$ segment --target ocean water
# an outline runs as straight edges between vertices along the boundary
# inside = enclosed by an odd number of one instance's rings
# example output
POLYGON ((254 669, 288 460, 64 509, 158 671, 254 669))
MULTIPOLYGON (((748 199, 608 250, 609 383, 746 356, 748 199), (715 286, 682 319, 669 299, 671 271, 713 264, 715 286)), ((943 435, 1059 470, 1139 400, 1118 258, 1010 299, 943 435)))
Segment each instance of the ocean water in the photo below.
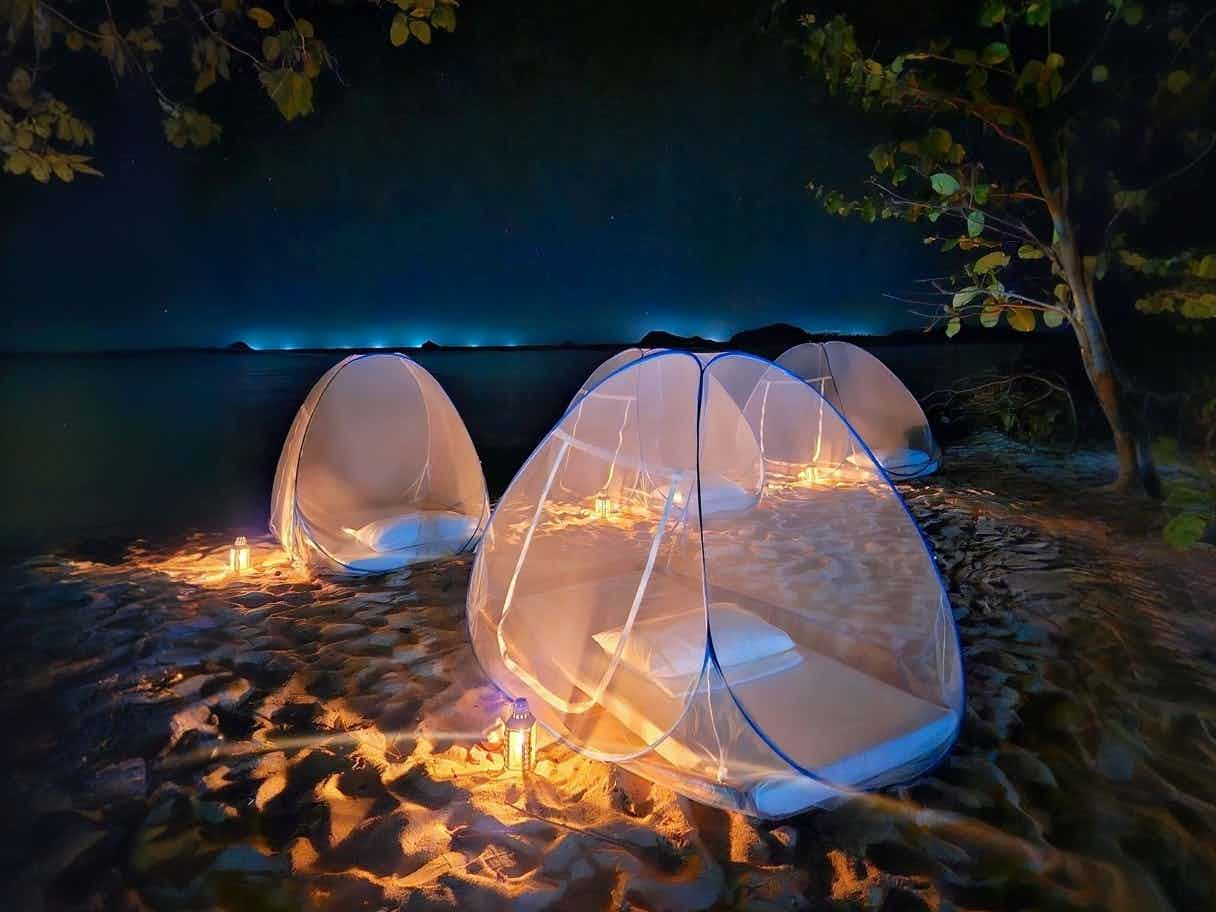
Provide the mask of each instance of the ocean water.
MULTIPOLYGON (((266 527, 270 490, 279 449, 296 410, 312 385, 342 355, 310 352, 200 353, 167 352, 146 354, 0 357, 0 552, 20 553, 92 539, 152 538, 195 531, 263 532, 266 527)), ((466 423, 481 458, 492 497, 498 496, 594 367, 610 354, 600 348, 534 351, 439 351, 414 354, 445 388, 466 423)), ((918 393, 977 368, 993 356, 992 346, 883 347, 878 353, 918 393)))
MULTIPOLYGON (((164 353, 108 356, 25 356, 0 359, 0 419, 3 427, 0 481, 0 550, 18 553, 86 538, 154 537, 194 530, 265 531, 272 481, 279 450, 295 412, 311 386, 341 356, 335 353, 164 353)), ((416 358, 440 381, 467 423, 494 495, 500 493, 591 370, 607 355, 597 350, 419 353, 416 358)))

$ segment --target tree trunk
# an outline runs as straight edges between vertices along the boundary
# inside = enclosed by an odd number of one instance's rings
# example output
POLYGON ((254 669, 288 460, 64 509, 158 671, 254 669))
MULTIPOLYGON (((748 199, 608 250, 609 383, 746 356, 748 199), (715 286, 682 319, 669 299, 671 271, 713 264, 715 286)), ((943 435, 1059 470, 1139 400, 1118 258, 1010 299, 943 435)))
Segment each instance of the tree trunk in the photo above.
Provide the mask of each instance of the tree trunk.
POLYGON ((1078 341, 1085 369, 1111 430, 1118 458, 1118 476, 1112 488, 1123 491, 1144 491, 1154 496, 1160 496, 1160 487, 1146 437, 1137 419, 1128 407, 1120 379, 1096 305, 1092 273, 1085 268, 1068 211, 1067 159, 1062 156, 1059 162, 1060 185, 1058 190, 1053 183, 1030 121, 1024 117, 1020 120, 1025 139, 1019 142, 1026 151, 1053 225, 1052 247, 1073 299, 1070 321, 1078 341))
POLYGON ((1139 422, 1129 409, 1105 332, 1094 299, 1093 287, 1074 249, 1063 250, 1066 276, 1074 301, 1071 322, 1078 341, 1084 367, 1111 430, 1118 459, 1118 476, 1112 487, 1116 490, 1128 492, 1143 491, 1155 496, 1159 495, 1159 484, 1148 444, 1139 422))

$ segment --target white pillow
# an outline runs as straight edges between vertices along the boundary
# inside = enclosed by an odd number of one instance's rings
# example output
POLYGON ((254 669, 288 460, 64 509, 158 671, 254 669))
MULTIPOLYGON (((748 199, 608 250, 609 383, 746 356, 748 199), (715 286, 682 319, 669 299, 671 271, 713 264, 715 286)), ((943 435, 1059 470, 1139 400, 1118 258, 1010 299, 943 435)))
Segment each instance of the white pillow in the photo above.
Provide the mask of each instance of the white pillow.
MULTIPOLYGON (((703 483, 701 487, 701 515, 706 518, 717 515, 746 511, 756 504, 757 497, 731 481, 723 481, 715 483, 703 483)), ((668 487, 661 486, 652 491, 652 502, 656 510, 661 510, 668 494, 668 487)), ((677 493, 677 498, 673 505, 673 513, 678 513, 683 507, 685 498, 693 495, 682 490, 677 493)))
MULTIPOLYGON (((622 650, 622 660, 635 670, 648 678, 683 678, 701 673, 706 648, 705 617, 702 611, 689 611, 676 615, 645 619, 635 623, 622 650)), ((717 658, 723 668, 750 662, 793 649, 794 644, 787 634, 756 615, 733 604, 722 602, 711 605, 711 621, 717 658)), ((593 639, 610 656, 615 653, 622 629, 618 627, 595 634, 593 639)))
POLYGON ((475 518, 451 511, 418 511, 393 517, 387 517, 368 523, 357 530, 349 529, 344 530, 373 552, 382 553, 401 551, 436 542, 463 539, 471 536, 477 522, 475 518))
MULTIPOLYGON (((919 468, 930 462, 930 456, 922 451, 908 448, 897 448, 893 449, 877 449, 871 450, 875 458, 884 468, 919 468)), ((848 457, 849 462, 862 467, 868 466, 869 461, 864 453, 859 452, 848 457)))
POLYGON ((378 553, 383 553, 402 550, 416 546, 419 541, 421 533, 420 516, 415 513, 400 516, 384 518, 368 523, 356 530, 348 529, 344 530, 369 549, 378 553))

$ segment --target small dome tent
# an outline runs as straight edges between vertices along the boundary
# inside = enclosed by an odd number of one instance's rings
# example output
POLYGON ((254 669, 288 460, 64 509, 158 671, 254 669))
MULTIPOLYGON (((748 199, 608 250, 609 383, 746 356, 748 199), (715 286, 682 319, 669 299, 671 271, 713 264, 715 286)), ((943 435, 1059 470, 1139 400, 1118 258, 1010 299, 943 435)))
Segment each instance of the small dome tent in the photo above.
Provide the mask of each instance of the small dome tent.
POLYGON ((737 353, 698 356, 666 349, 635 360, 606 377, 576 401, 530 457, 504 494, 479 545, 468 597, 468 620, 475 653, 489 677, 510 697, 526 697, 539 722, 577 751, 621 765, 704 803, 773 819, 832 801, 844 791, 899 782, 936 763, 955 738, 963 707, 961 661, 951 612, 928 549, 900 499, 849 425, 829 405, 819 431, 807 419, 823 400, 811 386, 769 361, 737 353))
POLYGON ((822 343, 809 342, 789 349, 777 359, 777 363, 810 384, 847 419, 892 478, 902 480, 925 476, 938 470, 941 455, 921 406, 900 380, 876 357, 860 347, 841 341, 822 343))
POLYGON ((488 518, 488 498, 480 462, 461 418, 438 382, 419 364, 399 353, 352 355, 334 366, 315 384, 296 415, 280 455, 272 495, 270 527, 292 558, 315 568, 351 572, 382 572, 472 548, 488 518))

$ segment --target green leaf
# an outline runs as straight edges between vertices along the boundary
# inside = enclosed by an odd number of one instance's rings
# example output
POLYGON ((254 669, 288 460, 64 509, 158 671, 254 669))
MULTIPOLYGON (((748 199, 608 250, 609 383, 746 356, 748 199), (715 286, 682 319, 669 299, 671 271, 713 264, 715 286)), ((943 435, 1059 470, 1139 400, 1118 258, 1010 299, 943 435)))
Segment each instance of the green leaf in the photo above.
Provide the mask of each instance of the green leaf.
POLYGON ((1060 312, 1052 310, 1046 310, 1042 314, 1044 325, 1049 328, 1055 328, 1063 324, 1064 317, 1060 312))
POLYGON ((1202 279, 1216 279, 1216 255, 1208 254, 1196 263, 1192 263, 1190 270, 1193 275, 1202 279))
POLYGON ((456 27, 456 19, 455 8, 450 5, 439 5, 435 10, 431 17, 431 25, 438 29, 444 30, 450 33, 454 31, 456 27))
POLYGON ((1191 74, 1184 70, 1174 70, 1168 74, 1166 81, 1167 88, 1172 94, 1177 95, 1181 94, 1191 82, 1191 74))
POLYGON ((989 199, 990 189, 990 184, 978 184, 974 187, 973 194, 974 200, 977 205, 986 205, 989 199))
POLYGON ((1027 25, 1036 26, 1046 26, 1050 20, 1052 10, 1050 0, 1036 0, 1027 5, 1025 13, 1025 20, 1027 25))
POLYGON ((1201 539, 1206 529, 1207 523, 1204 517, 1196 514, 1186 514, 1172 518, 1163 529, 1163 538, 1169 546, 1178 549, 1186 549, 1193 545, 1201 539))
POLYGON ((262 7, 254 6, 247 10, 248 17, 256 23, 259 28, 265 30, 270 28, 274 25, 275 19, 272 13, 262 7))
POLYGON ((967 224, 967 232, 969 237, 977 237, 983 232, 985 220, 984 212, 973 210, 968 213, 966 220, 967 224))
POLYGON ((430 45, 432 35, 430 26, 427 22, 417 19, 411 19, 409 23, 410 32, 424 45, 430 45))
POLYGON ((956 311, 967 305, 976 297, 984 293, 983 289, 976 287, 971 287, 960 290, 952 296, 951 305, 951 309, 956 311))
POLYGON ((893 163, 893 152, 892 147, 888 144, 883 144, 875 147, 871 150, 868 156, 871 161, 876 172, 882 173, 892 167, 893 163))
POLYGON ((948 338, 953 338, 961 329, 961 322, 960 318, 956 317, 949 320, 945 329, 945 333, 948 338))
POLYGON ((201 93, 216 82, 216 69, 213 67, 206 67, 199 72, 194 87, 194 92, 197 94, 201 93))
POLYGON ((1052 52, 1047 55, 1044 62, 1044 66, 1049 70, 1054 72, 1061 69, 1065 63, 1065 58, 1057 52, 1052 52))
POLYGON ((973 268, 976 274, 988 274, 1009 264, 1010 258, 1007 254, 1001 251, 994 251, 978 259, 973 268))
POLYGON ((1138 25, 1142 21, 1144 12, 1143 7, 1139 4, 1134 3, 1126 5, 1123 9, 1123 19, 1126 24, 1132 26, 1138 25))
POLYGON ((948 196, 955 194, 961 189, 959 182, 953 176, 943 172, 939 172, 932 175, 930 179, 932 187, 939 195, 948 196))
POLYGON ((1023 244, 1018 248, 1017 255, 1019 259, 1028 260, 1040 259, 1045 256, 1041 249, 1029 244, 1023 244))
POLYGON ((313 88, 311 80, 303 74, 286 68, 262 72, 259 77, 267 93, 275 103, 283 117, 289 121, 301 116, 305 116, 313 112, 312 102, 313 88))
POLYGON ((280 40, 277 36, 268 36, 263 39, 262 48, 264 58, 269 62, 273 62, 279 57, 281 50, 280 40))
POLYGON ((944 158, 949 153, 953 143, 953 138, 950 132, 941 128, 934 127, 927 130, 923 140, 924 149, 928 155, 944 158))
POLYGON ((1106 82, 1109 76, 1109 71, 1107 66, 1099 64, 1093 67, 1091 73, 1092 82, 1097 83, 1102 83, 1106 82))
POLYGON ((998 323, 1000 318, 1001 310, 1000 306, 995 304, 988 304, 982 310, 980 316, 980 323, 985 328, 994 328, 998 323))
POLYGON ((1007 60, 1010 55, 1010 51, 1007 45, 1002 42, 993 42, 986 46, 982 52, 980 59, 984 64, 992 66, 997 65, 1007 60))
POLYGON ((1006 310, 1006 317, 1010 327, 1016 331, 1023 332, 1029 332, 1035 330, 1035 311, 1029 308, 1021 307, 1013 307, 1006 310))
POLYGON ((983 27, 990 27, 999 23, 1005 20, 1006 10, 1003 0, 985 0, 981 7, 977 20, 978 24, 983 27))
POLYGON ((407 17, 402 13, 396 13, 393 18, 390 29, 390 42, 394 47, 398 47, 404 44, 410 37, 407 17))

